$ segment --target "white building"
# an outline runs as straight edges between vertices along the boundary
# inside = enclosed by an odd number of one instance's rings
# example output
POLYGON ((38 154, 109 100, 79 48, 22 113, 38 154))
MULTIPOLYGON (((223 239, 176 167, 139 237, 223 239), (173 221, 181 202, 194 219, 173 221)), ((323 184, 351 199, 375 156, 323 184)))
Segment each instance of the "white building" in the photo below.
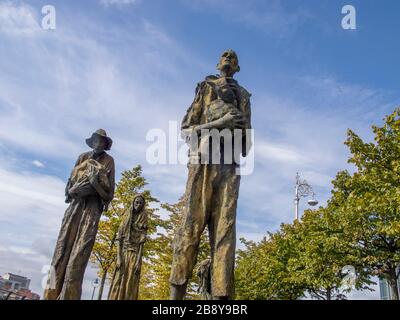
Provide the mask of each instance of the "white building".
POLYGON ((23 276, 18 275, 10 273, 6 273, 1 277, 0 284, 0 288, 4 288, 5 287, 11 290, 29 289, 30 282, 31 280, 23 276))
MULTIPOLYGON (((392 298, 392 292, 390 287, 388 281, 383 279, 379 279, 380 297, 381 300, 391 300, 392 298)), ((398 283, 398 287, 400 290, 400 277, 399 277, 397 283, 398 283)))

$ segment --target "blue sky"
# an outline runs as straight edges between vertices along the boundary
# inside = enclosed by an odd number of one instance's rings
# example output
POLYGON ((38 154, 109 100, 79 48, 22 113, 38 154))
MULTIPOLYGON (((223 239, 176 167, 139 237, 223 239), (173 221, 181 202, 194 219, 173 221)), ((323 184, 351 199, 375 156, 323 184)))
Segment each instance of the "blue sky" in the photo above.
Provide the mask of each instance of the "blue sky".
MULTIPOLYGON (((321 204, 329 197, 330 183, 339 169, 350 168, 347 162, 348 152, 343 144, 349 127, 366 139, 371 139, 370 125, 381 123, 383 117, 399 105, 398 53, 400 48, 398 35, 400 3, 396 1, 273 0, 269 1, 209 0, 174 1, 150 0, 131 0, 0 1, 0 201, 0 272, 20 272, 32 278, 32 288, 41 294, 42 267, 50 262, 65 207, 63 196, 64 185, 78 153, 88 150, 83 141, 97 128, 105 128, 115 142, 111 154, 116 159, 117 174, 140 163, 149 182, 149 187, 160 201, 175 202, 184 192, 187 171, 185 165, 151 165, 146 162, 146 133, 153 128, 168 129, 168 121, 180 122, 193 97, 196 84, 210 74, 216 73, 215 67, 221 52, 232 47, 239 55, 241 71, 237 76, 238 81, 252 93, 253 126, 255 130, 255 169, 253 174, 242 178, 238 212, 238 237, 259 240, 268 231, 276 230, 282 222, 291 222, 293 218, 294 179, 297 171, 313 185, 321 204), (341 8, 350 3, 357 9, 357 30, 341 29, 341 8), (56 30, 42 30, 41 25, 41 7, 47 4, 55 5, 57 17, 56 30)), ((90 297, 90 282, 95 276, 95 268, 89 267, 85 277, 84 297, 90 297)), ((363 297, 377 298, 376 292, 363 297)))

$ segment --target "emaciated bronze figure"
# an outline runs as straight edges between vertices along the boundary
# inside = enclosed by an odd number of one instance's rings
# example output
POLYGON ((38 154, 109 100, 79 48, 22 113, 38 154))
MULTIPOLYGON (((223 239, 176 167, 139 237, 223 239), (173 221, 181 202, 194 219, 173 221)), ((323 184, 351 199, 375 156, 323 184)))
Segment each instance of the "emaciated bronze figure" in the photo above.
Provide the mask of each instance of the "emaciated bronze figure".
POLYGON ((144 243, 145 244, 148 225, 147 214, 145 208, 145 198, 141 195, 137 195, 134 199, 131 207, 126 212, 117 234, 117 258, 116 267, 113 276, 108 298, 110 300, 138 300, 139 285, 141 269, 144 243))
POLYGON ((103 129, 99 129, 85 142, 94 150, 80 155, 71 174, 65 190, 66 202, 70 204, 66 211, 63 219, 51 265, 48 282, 44 295, 44 300, 77 300, 81 299, 82 283, 84 274, 95 240, 101 215, 113 198, 115 185, 115 170, 113 158, 104 151, 111 149, 112 141, 103 129))
MULTIPOLYGON (((185 213, 175 237, 173 248, 173 260, 170 278, 171 288, 171 299, 183 299, 186 292, 187 283, 190 278, 196 262, 200 237, 206 226, 208 227, 211 247, 211 294, 213 299, 228 299, 234 296, 234 268, 236 237, 235 227, 237 202, 239 190, 240 177, 237 173, 238 166, 237 157, 237 152, 245 157, 250 149, 251 143, 246 130, 251 128, 250 115, 250 94, 233 79, 233 75, 240 70, 237 54, 232 50, 228 50, 223 53, 217 66, 221 74, 209 76, 197 86, 194 100, 187 112, 182 122, 182 131, 190 147, 188 170, 188 178, 185 196, 185 213), (202 131, 215 129, 220 132, 225 129, 240 132, 242 141, 240 150, 234 150, 235 154, 227 162, 223 152, 220 152, 220 163, 190 161, 193 159, 198 160, 201 154, 207 151, 208 147, 204 148, 202 131), (194 144, 198 148, 193 148, 193 142, 201 135, 200 143, 194 144)), ((220 151, 224 150, 225 141, 221 140, 221 146, 220 151)))

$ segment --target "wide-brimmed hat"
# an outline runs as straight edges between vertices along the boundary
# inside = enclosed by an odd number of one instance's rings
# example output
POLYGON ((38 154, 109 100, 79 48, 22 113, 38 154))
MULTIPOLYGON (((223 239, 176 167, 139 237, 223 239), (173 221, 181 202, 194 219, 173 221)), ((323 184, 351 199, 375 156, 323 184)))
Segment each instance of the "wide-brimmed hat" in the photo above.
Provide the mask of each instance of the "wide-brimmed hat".
POLYGON ((89 147, 93 148, 93 139, 95 135, 99 136, 105 139, 106 141, 105 151, 106 150, 110 150, 113 141, 112 140, 109 136, 108 138, 106 131, 103 129, 98 129, 98 130, 94 132, 90 138, 86 139, 86 142, 89 147))

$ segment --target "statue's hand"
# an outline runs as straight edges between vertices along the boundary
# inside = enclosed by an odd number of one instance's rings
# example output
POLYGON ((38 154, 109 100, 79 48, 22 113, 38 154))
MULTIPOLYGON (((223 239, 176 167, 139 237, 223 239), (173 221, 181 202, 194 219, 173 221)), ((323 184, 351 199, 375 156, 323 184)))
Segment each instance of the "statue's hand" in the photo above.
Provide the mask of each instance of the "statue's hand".
POLYGON ((90 168, 89 166, 88 179, 90 183, 93 187, 98 183, 98 175, 95 171, 93 167, 91 166, 90 168))
POLYGON ((238 111, 231 111, 226 114, 220 119, 219 119, 221 127, 221 129, 227 128, 230 129, 244 129, 245 127, 245 119, 242 113, 238 111))
POLYGON ((92 186, 94 186, 98 184, 98 175, 96 174, 91 174, 89 177, 89 181, 92 186))
POLYGON ((220 130, 227 129, 244 129, 246 126, 246 122, 244 117, 241 112, 237 111, 233 111, 229 112, 219 119, 211 122, 195 126, 192 131, 197 134, 200 134, 202 129, 209 130, 216 129, 220 130))

